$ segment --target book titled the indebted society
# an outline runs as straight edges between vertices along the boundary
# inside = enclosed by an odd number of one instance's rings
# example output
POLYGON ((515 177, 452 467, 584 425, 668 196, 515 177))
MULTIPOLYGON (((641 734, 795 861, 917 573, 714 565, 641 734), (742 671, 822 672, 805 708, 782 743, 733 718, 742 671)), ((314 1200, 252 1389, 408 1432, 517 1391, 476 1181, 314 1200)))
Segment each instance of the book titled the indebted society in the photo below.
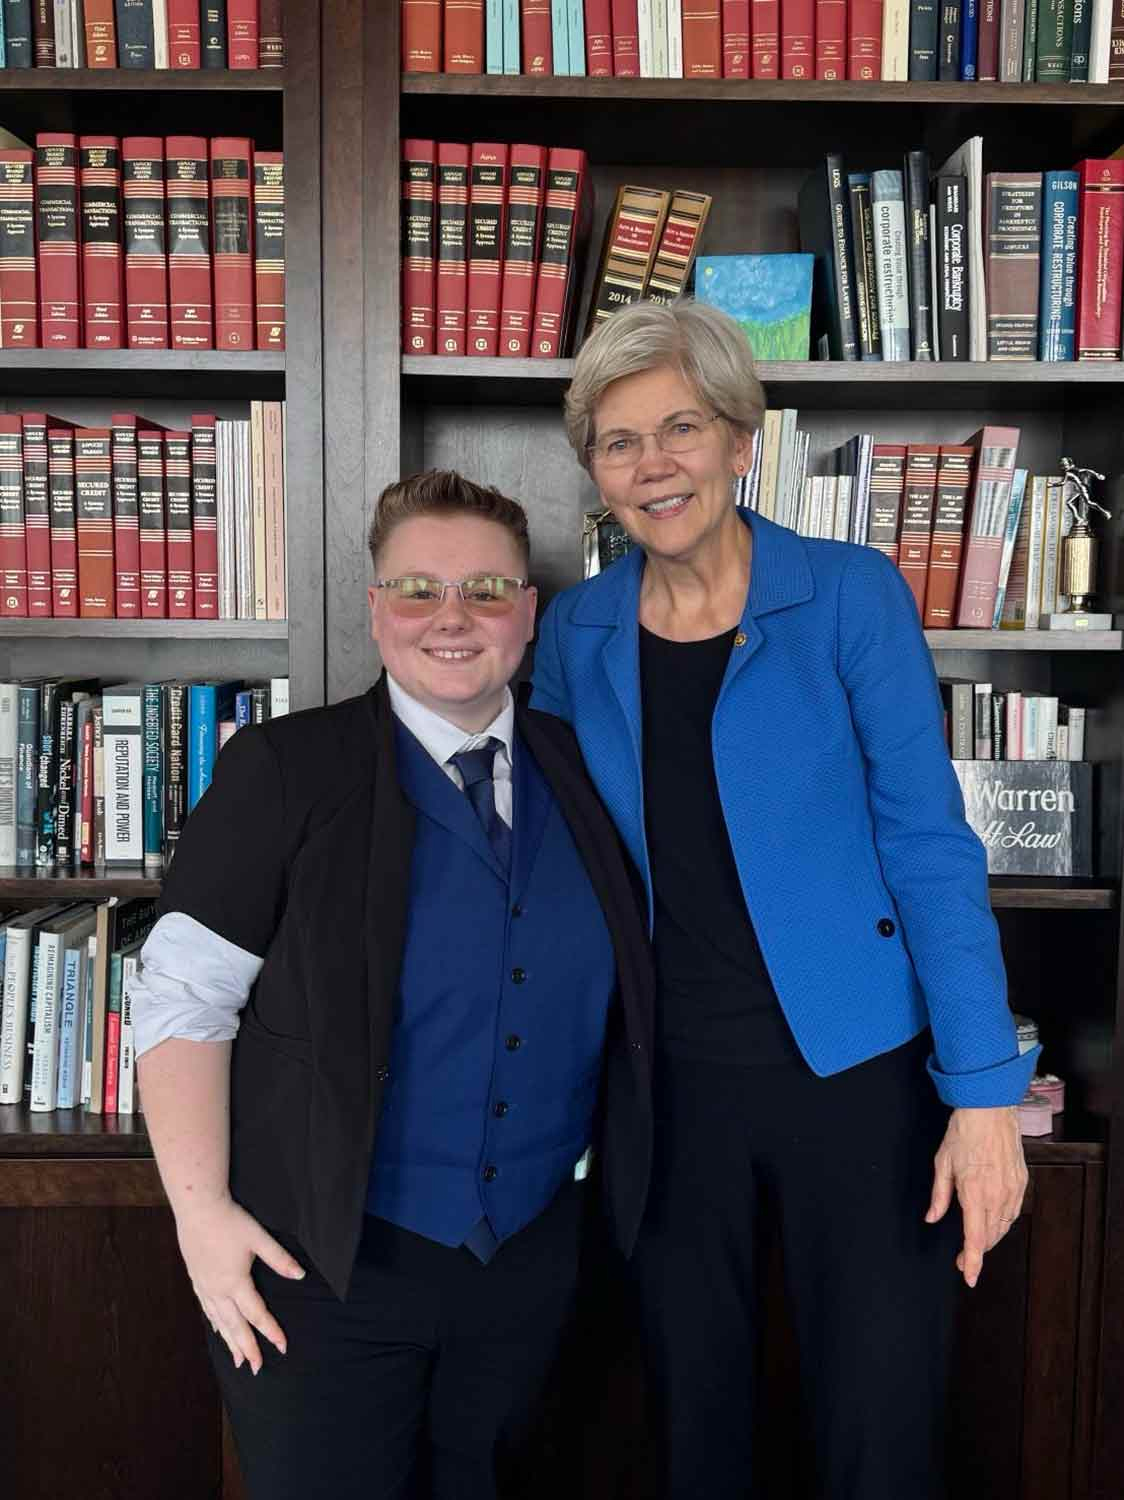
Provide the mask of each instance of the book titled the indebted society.
POLYGON ((814 257, 809 254, 787 253, 783 254, 747 254, 698 257, 696 268, 695 293, 697 300, 714 305, 731 315, 746 332, 755 360, 806 361, 809 357, 812 285, 814 257))

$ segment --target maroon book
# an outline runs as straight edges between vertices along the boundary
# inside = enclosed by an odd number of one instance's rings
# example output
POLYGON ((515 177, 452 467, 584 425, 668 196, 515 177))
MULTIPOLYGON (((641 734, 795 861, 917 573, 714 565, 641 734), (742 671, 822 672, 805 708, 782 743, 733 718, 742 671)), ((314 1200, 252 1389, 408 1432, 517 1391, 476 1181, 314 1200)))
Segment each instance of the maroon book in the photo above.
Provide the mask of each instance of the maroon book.
POLYGON ((218 551, 217 518, 216 422, 214 414, 194 414, 191 419, 191 500, 194 589, 194 618, 199 619, 218 619, 218 551))
POLYGON ((50 425, 47 432, 48 464, 50 560, 52 588, 52 615, 57 618, 73 618, 78 616, 76 503, 74 445, 74 429, 68 424, 50 425))
POLYGON ((592 211, 592 193, 586 155, 582 150, 553 147, 549 152, 543 231, 536 289, 531 355, 537 358, 559 358, 564 355, 576 312, 582 258, 589 231, 592 211))
POLYGON ((35 169, 36 191, 37 258, 39 275, 41 339, 44 348, 81 348, 82 338, 80 311, 78 137, 70 133, 39 132, 36 137, 35 169))
POLYGON ((402 143, 401 219, 402 270, 401 283, 402 305, 402 349, 405 354, 427 355, 434 354, 436 142, 408 137, 402 143))
POLYGON ((112 484, 115 575, 115 612, 118 618, 140 618, 140 570, 138 504, 138 464, 137 417, 128 413, 114 413, 112 417, 112 484))
POLYGON ((26 546, 28 616, 48 619, 52 614, 50 509, 48 447, 48 426, 58 424, 44 412, 26 412, 22 414, 23 430, 23 481, 26 546))
POLYGON ((161 137, 131 136, 122 140, 123 201, 127 336, 129 348, 169 348, 169 332, 164 143, 161 137))
POLYGON ((208 148, 206 138, 194 136, 170 136, 165 140, 170 314, 173 347, 183 349, 213 349, 211 240, 210 236, 208 148))
POLYGON ((194 618, 194 569, 191 500, 191 432, 184 430, 167 430, 165 434, 165 492, 167 537, 168 613, 170 618, 194 618))
POLYGON ((167 0, 168 51, 170 67, 175 70, 200 69, 201 63, 200 0, 167 0))
POLYGON ((164 461, 164 435, 161 430, 142 426, 138 431, 138 497, 139 549, 141 576, 141 614, 143 618, 166 618, 168 611, 167 585, 165 488, 164 461))
POLYGON ((505 357, 525 357, 529 355, 543 213, 547 159, 547 148, 519 144, 511 146, 511 152, 501 289, 500 354, 505 357))
POLYGON ((228 67, 235 70, 257 69, 259 49, 259 23, 258 0, 227 0, 228 67))
POLYGON ((467 303, 466 343, 468 355, 495 356, 498 348, 501 290, 501 269, 505 230, 509 148, 506 144, 477 142, 472 145, 469 192, 467 303))
POLYGON ((283 29, 283 0, 260 0, 258 66, 263 69, 278 68, 285 66, 285 51, 283 29))
POLYGON ((215 348, 230 350, 253 350, 255 341, 254 310, 254 271, 251 214, 251 143, 249 139, 217 137, 211 141, 211 193, 214 284, 215 348))
POLYGON ((436 353, 447 356, 463 356, 465 352, 465 335, 467 280, 467 214, 469 167, 469 146, 457 143, 441 143, 438 147, 437 183, 436 266, 436 353))
POLYGON ((111 428, 80 428, 75 429, 75 452, 79 614, 83 618, 109 618, 114 616, 114 559, 111 470, 111 428))
POLYGON ((115 136, 80 136, 80 194, 85 347, 92 349, 120 349, 124 346, 122 226, 122 184, 120 142, 115 136))
POLYGON ((23 428, 21 416, 14 413, 0 413, 0 585, 3 591, 0 601, 0 616, 27 617, 27 567, 23 488, 23 465, 22 454, 23 428))
POLYGON ((254 151, 253 239, 255 272, 256 348, 284 350, 286 344, 285 267, 285 197, 283 152, 254 151))

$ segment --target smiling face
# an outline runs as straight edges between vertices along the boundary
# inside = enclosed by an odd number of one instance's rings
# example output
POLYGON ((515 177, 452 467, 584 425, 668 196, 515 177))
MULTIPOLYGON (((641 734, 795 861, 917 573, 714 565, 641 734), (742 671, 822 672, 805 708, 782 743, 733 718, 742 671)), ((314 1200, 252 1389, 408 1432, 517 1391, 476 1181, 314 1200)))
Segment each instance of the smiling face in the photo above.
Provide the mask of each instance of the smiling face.
POLYGON ((676 366, 664 365, 613 381, 605 390, 596 408, 595 439, 603 444, 616 433, 650 433, 670 423, 688 421, 701 426, 700 446, 687 453, 663 453, 652 438, 646 438, 639 458, 620 468, 609 467, 595 456, 591 471, 605 502, 635 541, 651 556, 685 562, 721 530, 733 515, 732 488, 738 464, 747 469, 752 455, 752 437, 718 420, 676 366))
MULTIPOLYGON (((501 710, 505 689, 518 667, 534 629, 537 592, 532 586, 520 591, 509 613, 486 617, 469 613, 456 590, 448 589, 438 612, 429 618, 403 617, 392 610, 389 589, 370 588, 371 635, 378 645, 388 673, 410 695, 447 720, 473 733, 487 726, 501 710)), ((502 524, 473 515, 435 515, 413 517, 397 524, 378 553, 378 579, 420 576, 456 581, 475 576, 525 577, 525 561, 516 540, 502 524)))

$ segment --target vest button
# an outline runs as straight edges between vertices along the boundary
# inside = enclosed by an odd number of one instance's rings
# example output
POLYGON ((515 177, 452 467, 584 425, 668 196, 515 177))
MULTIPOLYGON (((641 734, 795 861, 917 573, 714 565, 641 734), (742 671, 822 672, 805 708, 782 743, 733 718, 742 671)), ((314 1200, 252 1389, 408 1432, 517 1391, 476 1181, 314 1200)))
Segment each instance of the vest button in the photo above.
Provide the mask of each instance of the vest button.
POLYGON ((893 936, 896 930, 895 923, 890 919, 885 917, 880 919, 877 924, 877 932, 883 937, 888 938, 893 936))
POLYGON ((513 918, 518 918, 524 915, 524 907, 519 904, 515 904, 512 908, 511 914, 513 918))
POLYGON ((484 1181, 491 1182, 498 1176, 497 1169, 494 1165, 488 1165, 483 1169, 482 1176, 484 1181))
POLYGON ((511 981, 516 984, 521 984, 526 980, 527 976, 525 970, 519 967, 515 967, 511 972, 511 981))
POLYGON ((521 1038, 517 1035, 513 1034, 507 1037, 505 1043, 506 1049, 513 1052, 519 1049, 522 1044, 521 1038))
POLYGON ((381 1082, 386 1082, 389 1078, 389 1068, 384 1066, 377 1069, 375 1075, 376 1081, 381 1082))
POLYGON ((493 1107, 493 1113, 496 1118, 501 1118, 505 1117, 509 1109, 509 1105, 504 1101, 497 1101, 493 1107))

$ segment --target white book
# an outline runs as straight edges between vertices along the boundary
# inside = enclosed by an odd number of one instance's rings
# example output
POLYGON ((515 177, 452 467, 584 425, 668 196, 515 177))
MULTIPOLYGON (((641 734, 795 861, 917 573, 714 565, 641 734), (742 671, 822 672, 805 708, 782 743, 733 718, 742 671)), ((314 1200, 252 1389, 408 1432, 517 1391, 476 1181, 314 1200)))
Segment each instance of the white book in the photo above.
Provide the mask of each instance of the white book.
POLYGON ((1073 761, 1080 761, 1084 759, 1085 751, 1085 739, 1086 711, 1085 707, 1072 706, 1068 707, 1068 749, 1069 759, 1073 761))
POLYGON ((651 0, 652 14, 653 58, 653 76, 657 78, 669 78, 668 9, 668 0, 651 0))
POLYGON ((812 501, 813 479, 809 478, 805 480, 801 490, 800 501, 794 528, 798 534, 804 536, 809 534, 808 530, 812 501))
POLYGON ((66 951, 86 941, 94 923, 93 907, 79 906, 68 910, 42 926, 38 934, 39 959, 36 976, 35 1013, 36 1017, 30 1107, 32 1111, 45 1112, 56 1109, 60 1054, 64 964, 66 951))
POLYGON ((1070 760, 1069 749, 1069 734, 1068 725, 1059 723, 1056 732, 1056 758, 1060 761, 1066 761, 1070 760))
POLYGON ((1089 84, 1108 84, 1109 78, 1113 8, 1112 0, 1092 0, 1089 64, 1089 84))
POLYGON ((1046 760, 1057 760, 1058 699, 1056 696, 1044 695, 1039 700, 1039 726, 1038 730, 1040 753, 1040 758, 1046 760))
POLYGON ((289 714, 289 677, 278 677, 270 679, 270 718, 275 718, 289 714))
POLYGON ((1051 476, 1047 482, 1045 520, 1042 541, 1042 568, 1039 616, 1031 620, 1028 612, 1028 628, 1048 628, 1048 615, 1054 610, 1058 588, 1064 484, 1061 476, 1051 476))
POLYGON ((135 1085, 136 1075, 135 1038, 131 1010, 130 982, 138 971, 140 950, 144 940, 140 940, 122 951, 122 984, 117 1114, 131 1114, 135 1113, 136 1091, 135 1085))
POLYGON ((1049 476, 1032 476, 1030 501, 1031 505, 1028 540, 1026 597, 1023 624, 1024 629, 1037 629, 1041 610, 1042 584, 1043 540, 1045 533, 1049 476))
POLYGON ((267 619, 266 506, 264 460, 264 420, 262 401, 252 401, 251 406, 250 429, 250 479, 252 498, 253 526, 254 619, 267 619))
POLYGON ((75 68, 85 68, 86 62, 85 28, 84 19, 84 0, 70 0, 69 16, 71 32, 71 48, 75 68))
POLYGON ((851 512, 853 489, 853 477, 849 475, 838 475, 836 479, 837 491, 835 513, 834 539, 846 542, 850 536, 851 512))
POLYGON ((170 65, 169 53, 167 7, 166 0, 152 0, 152 7, 154 42, 154 68, 167 70, 170 65))
POLYGON ((32 955, 37 925, 58 914, 61 909, 57 904, 32 910, 11 921, 6 930, 2 1011, 0 1015, 0 1105, 22 1102, 25 1065, 27 1057, 27 1031, 30 1012, 30 984, 32 955))
POLYGON ((910 357, 910 331, 905 209, 902 172, 891 170, 872 172, 871 188, 877 297, 883 361, 908 361, 910 357))
POLYGON ((795 455, 796 422, 797 416, 795 409, 787 408, 781 410, 780 417, 777 474, 773 518, 777 523, 792 528, 795 519, 790 494, 795 455))
POLYGON ((219 619, 237 619, 237 572, 235 506, 235 495, 233 477, 233 420, 220 418, 216 422, 216 497, 219 564, 219 619))
POLYGON ((87 944, 86 964, 84 972, 84 1014, 85 1022, 83 1042, 81 1085, 81 1105, 88 1105, 91 1099, 92 1079, 94 992, 96 977, 97 944, 96 930, 90 937, 87 944))
POLYGON ((1006 725, 1005 736, 1008 760, 1023 760, 1023 717, 1021 692, 1016 690, 1007 692, 1005 705, 1006 725))
POLYGON ((253 505, 249 474, 249 422, 245 420, 235 421, 233 432, 233 471, 237 565, 236 619, 254 619, 254 578, 253 505))
POLYGON ((71 0, 53 0, 55 43, 55 67, 60 68, 75 68, 75 64, 72 45, 71 12, 71 0))
POLYGON ((969 355, 972 361, 987 361, 987 307, 983 237, 984 207, 982 201, 982 161, 983 137, 973 136, 952 154, 940 169, 941 173, 965 176, 967 185, 966 213, 968 228, 968 247, 967 264, 969 287, 969 355))
POLYGON ((764 424, 762 431, 762 454, 761 475, 758 487, 758 506, 760 513, 766 518, 774 521, 777 517, 776 501, 780 462, 780 450, 782 411, 768 408, 765 413, 764 424))
POLYGON ((1026 469, 1018 468, 1014 472, 1008 503, 1008 511, 1002 546, 995 604, 993 613, 992 628, 999 630, 1003 614, 1012 559, 1020 523, 1028 474, 1026 469))
POLYGON ((81 930, 69 938, 64 947, 60 999, 60 1033, 57 1107, 61 1109, 79 1106, 82 1100, 86 1023, 88 949, 96 918, 91 912, 88 931, 81 930))
POLYGON ((910 0, 885 0, 882 19, 882 81, 908 81, 909 67, 910 0))
POLYGON ((16 778, 18 747, 18 683, 0 683, 0 866, 14 866, 16 862, 16 778))
POLYGON ((638 44, 640 76, 644 78, 656 77, 655 68, 654 0, 638 0, 638 44))
POLYGON ((811 496, 805 535, 814 538, 819 538, 822 521, 824 502, 824 476, 812 476, 809 480, 805 480, 805 484, 811 484, 811 496))
POLYGON ((668 76, 672 78, 683 78, 682 15, 682 0, 667 0, 668 66, 668 76))
POLYGON ((106 865, 143 866, 143 684, 118 684, 105 687, 102 692, 106 865))
POLYGON ((1039 736, 1040 718, 1040 699, 1038 695, 1026 695, 1023 699, 1023 760, 1037 760, 1042 759, 1039 736))

